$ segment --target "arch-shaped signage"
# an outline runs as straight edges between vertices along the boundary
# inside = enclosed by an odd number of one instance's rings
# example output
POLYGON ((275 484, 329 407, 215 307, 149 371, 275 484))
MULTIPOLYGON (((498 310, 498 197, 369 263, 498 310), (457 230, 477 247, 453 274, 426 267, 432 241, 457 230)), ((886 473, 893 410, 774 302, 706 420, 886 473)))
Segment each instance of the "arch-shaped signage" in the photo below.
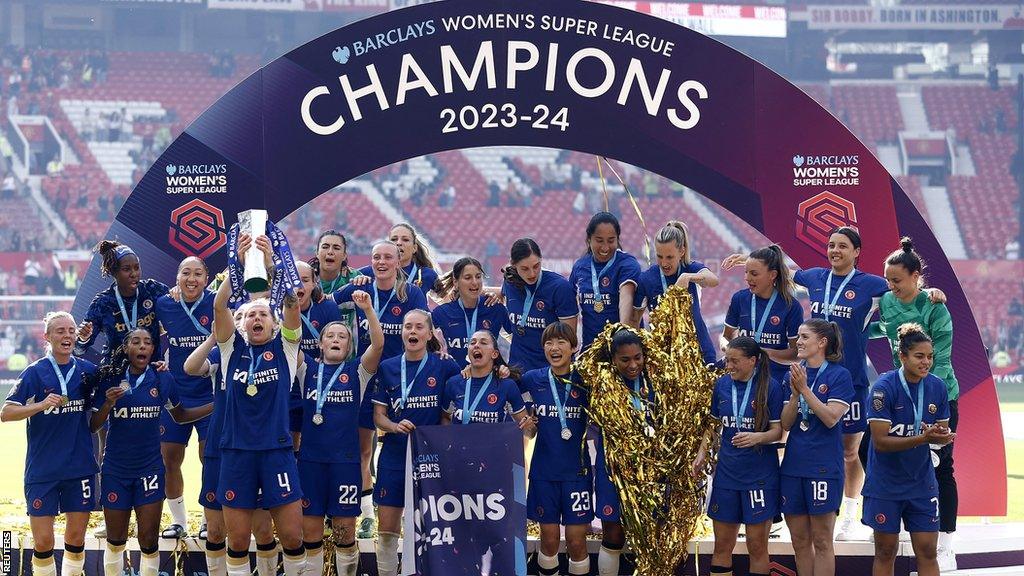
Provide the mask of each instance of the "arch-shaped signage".
MULTIPOLYGON (((837 119, 793 85, 755 61, 714 40, 660 19, 603 4, 583 2, 449 0, 398 10, 351 24, 305 44, 263 67, 226 94, 176 139, 130 194, 109 232, 138 250, 148 276, 172 278, 178 261, 187 254, 202 254, 214 269, 225 265, 225 228, 240 210, 262 206, 277 220, 329 189, 379 167, 431 152, 494 145, 523 145, 578 150, 624 161, 684 184, 723 205, 776 242, 802 267, 821 266, 827 231, 837 224, 855 224, 863 235, 862 269, 880 274, 882 260, 904 234, 912 237, 930 264, 930 282, 946 291, 957 330, 953 361, 961 386, 961 426, 956 444, 962 515, 1003 515, 1006 507, 1005 464, 1002 435, 993 381, 980 334, 967 301, 940 244, 910 200, 876 158, 837 119)), ((93 294, 106 286, 94 261, 76 300, 75 311, 81 315, 93 294)), ((877 366, 889 365, 885 350, 875 350, 877 366)))

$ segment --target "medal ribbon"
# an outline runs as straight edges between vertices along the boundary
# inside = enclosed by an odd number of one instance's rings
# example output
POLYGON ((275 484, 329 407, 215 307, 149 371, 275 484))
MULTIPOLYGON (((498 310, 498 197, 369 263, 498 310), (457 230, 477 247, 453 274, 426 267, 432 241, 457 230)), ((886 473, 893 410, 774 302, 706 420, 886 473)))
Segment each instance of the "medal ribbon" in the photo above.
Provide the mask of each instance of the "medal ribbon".
POLYGON ((632 387, 634 394, 631 398, 632 405, 637 411, 644 412, 645 408, 640 396, 641 392, 642 376, 632 380, 632 387))
POLYGON ((320 333, 318 329, 314 327, 309 317, 309 312, 311 312, 312 304, 309 310, 304 313, 300 311, 300 316, 303 323, 315 338, 320 339, 320 333))
POLYGON ((915 409, 914 414, 914 429, 915 435, 920 434, 921 426, 923 418, 924 404, 924 393, 925 383, 923 379, 918 383, 918 396, 917 403, 914 405, 913 397, 910 392, 909 386, 905 377, 903 367, 898 372, 900 381, 903 389, 909 398, 915 409))
POLYGON ((750 379, 747 384, 741 404, 737 404, 737 393, 735 380, 734 379, 732 385, 731 396, 736 431, 742 430, 742 425, 743 417, 747 407, 750 394, 753 387, 753 382, 757 375, 756 367, 750 379))
MULTIPOLYGON (((799 409, 803 421, 809 421, 810 413, 809 406, 802 394, 799 398, 799 409)), ((821 375, 825 372, 829 365, 829 361, 825 361, 818 370, 809 388, 814 391, 817 381, 821 375)), ((806 361, 802 364, 806 367, 806 361)))
POLYGON ((345 361, 340 365, 328 381, 326 388, 322 387, 324 367, 324 363, 320 362, 318 367, 317 380, 316 414, 320 415, 329 393, 335 383, 345 368, 345 361))
POLYGON ((416 276, 420 273, 418 265, 414 262, 413 262, 410 269, 408 273, 408 282, 421 288, 422 282, 422 277, 417 281, 416 276))
POLYGON ((379 295, 377 285, 376 286, 376 279, 373 284, 373 307, 374 311, 378 318, 381 318, 382 311, 386 308, 394 296, 396 291, 395 289, 392 289, 391 293, 388 298, 382 306, 379 306, 379 295))
POLYGON ((833 273, 830 269, 826 282, 824 295, 822 304, 823 308, 822 313, 825 320, 828 321, 833 310, 840 296, 843 292, 846 286, 857 272, 855 268, 840 284, 836 292, 834 297, 831 297, 831 285, 833 277, 833 273))
POLYGON ((601 302, 603 306, 603 297, 600 290, 599 280, 614 263, 616 260, 618 251, 616 251, 608 262, 604 264, 600 272, 597 271, 594 264, 595 261, 593 255, 591 257, 590 268, 592 275, 592 285, 594 293, 594 303, 601 302))
POLYGON ((769 316, 770 316, 772 307, 778 296, 778 291, 774 289, 769 300, 764 313, 758 322, 757 317, 757 297, 751 292, 751 329, 754 330, 753 336, 754 340, 760 343, 763 330, 769 316), (757 323, 755 328, 755 322, 757 323))
POLYGON ((56 360, 52 355, 48 354, 47 357, 55 373, 60 385, 63 396, 67 397, 69 394, 69 390, 68 385, 72 377, 76 370, 77 364, 75 358, 71 356, 71 368, 66 377, 62 373, 56 360))
POLYGON ((493 372, 487 376, 480 390, 474 398, 470 406, 469 399, 471 393, 472 377, 466 380, 465 391, 462 415, 461 419, 463 424, 468 424, 476 409, 491 383, 493 378, 493 372))
POLYGON ((539 289, 542 280, 543 268, 539 273, 535 286, 535 290, 529 290, 529 287, 524 284, 524 290, 526 294, 524 301, 523 313, 517 325, 523 330, 526 330, 527 321, 529 313, 532 308, 536 289, 539 289))
POLYGON ((401 357, 401 403, 398 409, 404 409, 407 399, 416 379, 426 366, 429 355, 425 355, 420 362, 416 372, 412 379, 407 382, 406 356, 404 352, 401 357))
POLYGON ((132 314, 129 318, 123 298, 120 294, 118 289, 115 285, 113 291, 123 319, 126 324, 126 331, 130 332, 137 327, 138 319, 138 300, 140 295, 137 290, 134 302, 133 300, 132 314))
POLYGON ((183 297, 180 301, 179 299, 179 304, 194 326, 203 336, 208 336, 212 333, 195 318, 194 313, 197 308, 203 301, 203 295, 200 295, 200 298, 192 304, 191 308, 187 307, 183 297))
POLYGON ((145 370, 140 374, 133 384, 131 384, 130 373, 130 367, 126 369, 124 379, 130 384, 127 393, 129 395, 133 394, 135 389, 139 387, 144 380, 150 369, 148 365, 145 370))
POLYGON ((480 303, 478 302, 476 307, 473 310, 472 320, 469 319, 465 307, 460 297, 458 300, 459 305, 462 310, 464 317, 466 329, 467 345, 468 347, 468 340, 476 331, 478 312, 480 308, 480 303))
POLYGON ((563 407, 568 404, 568 400, 570 396, 571 382, 566 382, 564 387, 565 389, 565 400, 564 404, 558 392, 556 383, 556 379, 551 369, 549 367, 548 376, 549 386, 555 403, 560 424, 562 430, 568 429, 566 413, 568 411, 563 407))
POLYGON ((258 370, 262 362, 262 355, 257 357, 252 347, 249 345, 248 350, 250 358, 249 366, 246 379, 246 385, 255 385, 252 380, 252 377, 255 371, 258 370))

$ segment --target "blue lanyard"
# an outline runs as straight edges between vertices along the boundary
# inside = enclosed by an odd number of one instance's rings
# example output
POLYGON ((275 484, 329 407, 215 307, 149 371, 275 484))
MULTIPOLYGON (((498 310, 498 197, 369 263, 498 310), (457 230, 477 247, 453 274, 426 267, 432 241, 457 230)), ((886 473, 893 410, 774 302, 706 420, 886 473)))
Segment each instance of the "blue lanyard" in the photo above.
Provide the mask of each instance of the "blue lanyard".
POLYGON ((822 304, 823 308, 822 313, 825 320, 828 321, 833 310, 838 300, 844 289, 857 272, 855 268, 840 284, 836 292, 834 297, 831 297, 831 285, 833 277, 833 273, 830 269, 825 286, 825 291, 822 304))
POLYGON ((252 378, 255 371, 258 370, 262 362, 262 356, 257 357, 251 346, 249 346, 248 351, 250 358, 249 366, 246 379, 246 385, 254 385, 252 378))
POLYGON ((600 272, 597 271, 594 264, 595 260, 593 254, 591 257, 590 267, 592 275, 592 286, 594 293, 594 302, 603 302, 603 297, 600 288, 599 280, 614 263, 617 257, 617 251, 614 252, 612 257, 602 268, 600 272))
POLYGON ((737 404, 737 393, 735 379, 732 383, 731 395, 735 427, 738 431, 742 429, 742 424, 744 413, 745 413, 751 391, 754 386, 753 384, 754 380, 757 376, 757 370, 756 368, 747 384, 741 404, 737 404))
POLYGON ((526 294, 524 301, 523 312, 519 321, 518 324, 521 328, 525 329, 527 324, 527 320, 529 313, 532 308, 536 289, 539 289, 542 280, 543 268, 539 273, 535 286, 535 290, 531 290, 528 286, 524 285, 524 290, 526 294))
POLYGON ((308 329, 313 336, 318 339, 320 338, 320 334, 319 330, 315 327, 313 325, 309 318, 309 313, 312 309, 312 303, 310 307, 306 313, 300 312, 300 316, 304 324, 308 329))
MULTIPOLYGON (((662 290, 662 295, 667 293, 668 286, 667 279, 659 266, 659 277, 661 282, 662 290)), ((677 266, 677 275, 680 271, 677 266)))
POLYGON ((318 369, 317 380, 316 414, 321 414, 324 405, 327 397, 334 384, 344 370, 346 362, 344 362, 340 365, 328 381, 326 388, 322 387, 322 380, 324 369, 324 363, 320 361, 318 369))
POLYGON ((757 319, 757 309, 756 296, 751 292, 751 327, 754 331, 753 336, 754 340, 760 343, 762 334, 765 324, 771 313, 772 307, 778 296, 778 291, 774 289, 769 300, 764 313, 760 320, 757 319))
POLYGON ((925 383, 923 378, 918 384, 918 399, 916 404, 913 403, 913 397, 910 392, 909 386, 905 378, 903 366, 898 371, 899 379, 904 390, 915 408, 914 415, 914 431, 915 435, 920 434, 921 426, 923 418, 924 404, 924 395, 925 383))
MULTIPOLYGON (((139 387, 144 380, 149 371, 148 365, 147 367, 138 377, 135 381, 134 384, 130 384, 127 394, 133 394, 134 390, 139 387)), ((130 367, 125 370, 125 381, 130 383, 130 367)))
POLYGON ((71 368, 66 377, 62 373, 57 362, 53 356, 48 354, 47 358, 52 366, 60 385, 63 397, 69 395, 69 389, 68 385, 72 377, 76 370, 77 364, 74 357, 71 358, 71 368))
POLYGON ((556 407, 561 429, 566 430, 568 429, 565 405, 567 405, 570 396, 571 382, 566 382, 564 387, 565 389, 565 400, 564 404, 558 392, 555 377, 549 367, 548 374, 548 379, 550 388, 556 407))
POLYGON ((426 366, 429 355, 428 352, 420 362, 416 372, 412 379, 407 382, 406 356, 404 352, 401 356, 401 400, 400 409, 404 409, 407 399, 415 381, 426 366))
POLYGON ((471 420, 472 415, 475 413, 476 409, 491 383, 493 378, 493 372, 488 375, 481 388, 474 398, 470 406, 469 399, 471 391, 472 377, 466 380, 465 391, 462 415, 461 419, 463 424, 468 424, 471 420))
POLYGON ((192 308, 187 307, 183 298, 178 302, 196 329, 204 336, 208 336, 212 333, 207 328, 201 325, 199 321, 195 318, 194 313, 196 309, 203 301, 203 297, 201 294, 199 298, 191 307, 192 308))
MULTIPOLYGON (((799 408, 803 421, 809 421, 809 406, 802 394, 799 398, 799 408)), ((829 361, 825 361, 818 370, 813 381, 811 383, 809 387, 812 391, 815 389, 816 383, 819 377, 825 372, 829 365, 829 361)), ((806 367, 806 362, 802 364, 806 367)))
POLYGON ((417 284, 416 277, 420 272, 417 264, 411 262, 411 268, 408 274, 408 282, 417 286, 421 288, 422 282, 422 277, 417 284))
POLYGON ((467 348, 469 339, 476 331, 477 321, 477 317, 480 306, 479 302, 473 310, 472 320, 469 319, 465 307, 460 297, 458 301, 459 306, 462 310, 464 317, 466 329, 466 333, 467 341, 466 339, 467 348))
POLYGON ((634 393, 631 397, 631 401, 634 407, 637 411, 644 412, 645 408, 640 396, 641 392, 642 379, 644 378, 642 376, 632 380, 632 388, 634 393))
POLYGON ((138 291, 136 293, 135 299, 133 303, 133 309, 131 318, 128 316, 124 301, 119 292, 116 286, 114 286, 114 292, 122 317, 126 324, 126 331, 131 331, 135 329, 137 325, 138 309, 138 302, 140 295, 138 291))
POLYGON ((393 289, 387 300, 383 306, 378 306, 379 298, 378 289, 375 280, 373 286, 373 307, 374 311, 378 318, 381 318, 381 314, 383 309, 387 307, 391 300, 394 296, 397 290, 393 289))

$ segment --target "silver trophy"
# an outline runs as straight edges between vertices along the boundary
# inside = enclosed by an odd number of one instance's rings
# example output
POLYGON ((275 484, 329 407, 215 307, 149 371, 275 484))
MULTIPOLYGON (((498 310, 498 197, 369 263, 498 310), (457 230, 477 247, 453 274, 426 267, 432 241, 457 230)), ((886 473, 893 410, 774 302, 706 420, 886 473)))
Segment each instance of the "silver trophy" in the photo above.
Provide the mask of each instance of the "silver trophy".
POLYGON ((267 291, 269 287, 263 253, 255 246, 255 238, 266 234, 266 229, 268 218, 268 211, 259 209, 253 209, 238 213, 240 233, 249 234, 253 241, 246 254, 244 268, 244 289, 251 293, 255 293, 267 291))

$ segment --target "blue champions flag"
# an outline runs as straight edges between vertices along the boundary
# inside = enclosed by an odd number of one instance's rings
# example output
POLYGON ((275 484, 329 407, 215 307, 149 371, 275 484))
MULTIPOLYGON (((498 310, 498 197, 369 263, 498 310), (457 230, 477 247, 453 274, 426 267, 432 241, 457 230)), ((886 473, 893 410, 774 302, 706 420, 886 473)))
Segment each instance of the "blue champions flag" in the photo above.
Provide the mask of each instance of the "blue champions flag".
POLYGON ((401 575, 444 576, 489 574, 493 576, 526 576, 526 491, 522 433, 514 422, 493 424, 470 424, 462 426, 423 426, 413 431, 408 453, 403 558, 401 575))

